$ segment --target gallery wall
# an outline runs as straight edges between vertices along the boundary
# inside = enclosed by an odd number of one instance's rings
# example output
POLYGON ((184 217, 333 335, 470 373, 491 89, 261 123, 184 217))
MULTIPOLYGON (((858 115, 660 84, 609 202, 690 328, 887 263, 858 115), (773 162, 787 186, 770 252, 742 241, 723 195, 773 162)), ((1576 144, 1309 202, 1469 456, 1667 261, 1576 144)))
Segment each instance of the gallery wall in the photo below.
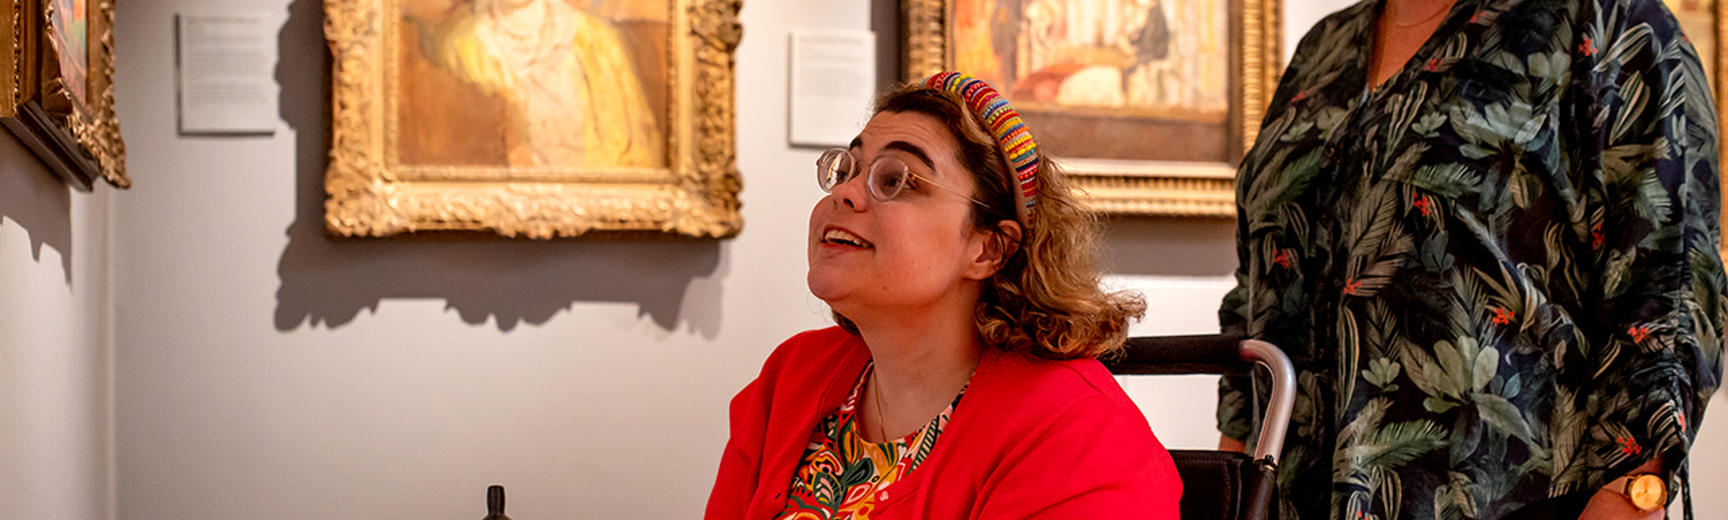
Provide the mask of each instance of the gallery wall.
POLYGON ((80 520, 113 518, 113 440, 108 265, 109 192, 75 193, 45 168, 8 133, 0 138, 0 519, 80 520))
MULTIPOLYGON (((0 518, 65 519, 477 518, 486 484, 506 483, 514 518, 687 518, 699 515, 725 435, 725 405, 776 343, 794 332, 827 324, 826 311, 802 286, 804 220, 817 195, 807 173, 816 151, 785 146, 786 38, 793 29, 892 29, 893 2, 746 0, 738 62, 739 156, 746 228, 738 238, 716 242, 520 242, 497 240, 331 240, 320 225, 328 77, 318 0, 169 0, 118 4, 119 111, 136 189, 71 193, 10 138, 0 138, 0 518), (173 17, 176 10, 253 8, 279 16, 280 122, 272 136, 223 138, 177 136, 174 114, 173 17)), ((1108 222, 1112 285, 1145 291, 1152 311, 1137 333, 1188 333, 1214 330, 1211 308, 1229 281, 1231 227, 1227 222, 1121 219, 1108 222)), ((1127 383, 1169 445, 1203 447, 1212 437, 1206 378, 1127 383)), ((1709 422, 1699 449, 1699 477, 1727 477, 1728 428, 1709 422)), ((1305 27, 1342 1, 1290 3, 1285 10, 1289 27, 1305 27)), ((1700 496, 1706 510, 1728 510, 1728 497, 1700 496)), ((1301 31, 1285 31, 1286 53, 1301 31)))

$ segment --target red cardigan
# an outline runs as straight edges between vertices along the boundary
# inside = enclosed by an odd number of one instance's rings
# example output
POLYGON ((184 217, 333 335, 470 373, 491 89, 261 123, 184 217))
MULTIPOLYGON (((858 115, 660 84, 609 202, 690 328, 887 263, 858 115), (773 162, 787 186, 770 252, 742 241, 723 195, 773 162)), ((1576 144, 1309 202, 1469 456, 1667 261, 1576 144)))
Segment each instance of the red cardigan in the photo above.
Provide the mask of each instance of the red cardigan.
MULTIPOLYGON (((1102 365, 1094 360, 1049 361, 987 347, 961 401, 928 458, 906 478, 879 492, 872 519, 1148 518, 1177 520, 1181 484, 1171 458, 1152 433, 1142 414, 1102 365)), ((817 422, 839 406, 871 356, 860 339, 836 327, 802 333, 784 342, 768 359, 760 375, 731 401, 731 433, 706 510, 707 519, 771 519, 783 510, 789 485, 817 422)))

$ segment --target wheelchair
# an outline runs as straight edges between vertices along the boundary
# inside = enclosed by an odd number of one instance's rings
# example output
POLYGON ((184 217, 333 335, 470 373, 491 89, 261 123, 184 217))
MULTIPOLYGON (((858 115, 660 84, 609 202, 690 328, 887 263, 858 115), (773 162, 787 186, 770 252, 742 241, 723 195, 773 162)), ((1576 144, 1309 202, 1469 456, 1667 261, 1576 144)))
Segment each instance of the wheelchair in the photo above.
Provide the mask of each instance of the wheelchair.
POLYGON ((1258 366, 1270 371, 1271 393, 1253 455, 1213 450, 1170 450, 1184 487, 1180 507, 1183 520, 1271 520, 1276 518, 1276 469, 1292 409, 1296 387, 1293 365, 1280 349, 1264 341, 1224 335, 1132 337, 1120 353, 1100 360, 1116 375, 1176 375, 1199 374, 1247 375, 1258 366))

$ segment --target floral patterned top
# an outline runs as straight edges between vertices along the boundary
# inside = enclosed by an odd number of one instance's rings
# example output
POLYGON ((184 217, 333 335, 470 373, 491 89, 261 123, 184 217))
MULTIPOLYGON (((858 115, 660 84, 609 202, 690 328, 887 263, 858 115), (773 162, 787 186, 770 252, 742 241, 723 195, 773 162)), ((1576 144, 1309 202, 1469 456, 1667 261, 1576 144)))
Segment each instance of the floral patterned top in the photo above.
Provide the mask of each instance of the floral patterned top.
POLYGON ((791 483, 786 508, 778 518, 782 520, 817 520, 840 519, 866 520, 870 517, 879 493, 909 474, 929 456, 939 436, 965 392, 965 386, 950 404, 926 425, 906 437, 881 443, 865 441, 859 429, 857 408, 862 399, 862 392, 873 370, 871 363, 863 371, 857 383, 839 408, 820 422, 812 433, 809 445, 791 483))
MULTIPOLYGON (((1400 71, 1376 89, 1367 89, 1368 51, 1382 0, 1367 0, 1323 19, 1300 43, 1239 173, 1237 284, 1220 307, 1222 330, 1275 342, 1296 362, 1299 391, 1278 477, 1284 520, 1494 518, 1545 499, 1590 491, 1658 456, 1674 485, 1723 366, 1724 274, 1719 252, 1718 125, 1705 75, 1694 50, 1662 3, 1654 0, 1458 0, 1432 37, 1400 71)), ((1252 441, 1259 427, 1248 377, 1227 377, 1220 383, 1218 421, 1224 435, 1252 441)))

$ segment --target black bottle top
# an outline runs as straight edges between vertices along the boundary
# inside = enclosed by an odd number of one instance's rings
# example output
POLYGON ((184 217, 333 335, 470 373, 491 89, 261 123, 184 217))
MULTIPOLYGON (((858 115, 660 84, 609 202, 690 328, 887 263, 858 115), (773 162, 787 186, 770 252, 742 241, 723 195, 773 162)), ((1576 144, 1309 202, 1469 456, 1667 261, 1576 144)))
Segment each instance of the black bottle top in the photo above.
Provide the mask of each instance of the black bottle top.
POLYGON ((492 485, 488 487, 487 496, 487 502, 488 514, 481 520, 512 520, 504 514, 505 504, 505 495, 503 486, 499 485, 492 485))

